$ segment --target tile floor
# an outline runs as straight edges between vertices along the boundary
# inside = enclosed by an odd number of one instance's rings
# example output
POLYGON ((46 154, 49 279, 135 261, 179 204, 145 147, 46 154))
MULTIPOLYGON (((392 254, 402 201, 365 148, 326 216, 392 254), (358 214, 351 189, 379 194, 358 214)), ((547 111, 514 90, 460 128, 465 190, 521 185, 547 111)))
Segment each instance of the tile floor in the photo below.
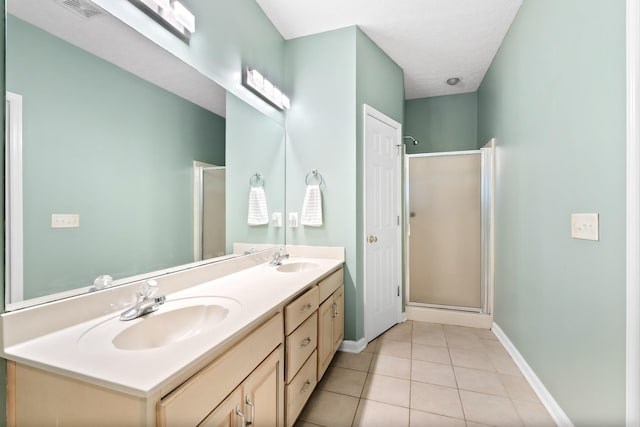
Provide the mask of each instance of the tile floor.
POLYGON ((412 321, 407 321, 392 328, 370 343, 362 353, 356 354, 339 352, 298 419, 296 427, 324 426, 329 427, 351 426, 382 427, 408 426, 413 427, 433 426, 456 427, 509 426, 533 426, 537 427, 556 426, 506 351, 490 330, 477 329, 412 321))

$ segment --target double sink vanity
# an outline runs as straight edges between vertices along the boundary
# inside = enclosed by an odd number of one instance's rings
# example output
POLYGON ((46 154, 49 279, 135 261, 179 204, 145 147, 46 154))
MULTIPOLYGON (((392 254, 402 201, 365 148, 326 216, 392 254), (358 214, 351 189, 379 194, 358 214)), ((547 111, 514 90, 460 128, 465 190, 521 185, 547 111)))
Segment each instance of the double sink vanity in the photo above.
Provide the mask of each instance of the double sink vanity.
POLYGON ((162 301, 155 311, 127 321, 120 320, 121 313, 136 304, 139 282, 2 314, 2 356, 8 360, 7 377, 8 387, 7 402, 8 424, 20 426, 42 425, 195 426, 292 426, 344 338, 344 248, 291 248, 292 257, 276 265, 269 265, 275 249, 155 277, 162 301))

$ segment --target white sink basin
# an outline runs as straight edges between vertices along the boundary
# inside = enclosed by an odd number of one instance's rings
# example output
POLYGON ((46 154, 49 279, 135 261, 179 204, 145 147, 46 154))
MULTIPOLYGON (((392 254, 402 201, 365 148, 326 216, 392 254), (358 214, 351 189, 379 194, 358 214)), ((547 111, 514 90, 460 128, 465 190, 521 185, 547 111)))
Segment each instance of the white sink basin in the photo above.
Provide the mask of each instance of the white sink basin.
POLYGON ((230 315, 238 311, 241 307, 240 303, 233 299, 221 297, 196 297, 168 301, 152 313, 131 321, 121 321, 118 316, 105 321, 87 330, 78 340, 80 347, 88 349, 96 349, 108 347, 124 350, 148 350, 175 344, 210 331, 229 320, 230 315))
POLYGON ((314 262, 304 261, 294 261, 290 262, 284 263, 276 268, 278 272, 303 272, 316 269, 320 267, 320 265, 314 262))

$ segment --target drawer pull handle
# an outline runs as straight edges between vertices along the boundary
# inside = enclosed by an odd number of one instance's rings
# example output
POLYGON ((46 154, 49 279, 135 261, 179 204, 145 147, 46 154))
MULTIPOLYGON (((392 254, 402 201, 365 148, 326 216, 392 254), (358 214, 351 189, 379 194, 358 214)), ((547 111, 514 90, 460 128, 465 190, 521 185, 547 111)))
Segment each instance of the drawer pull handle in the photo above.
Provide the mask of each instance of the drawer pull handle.
POLYGON ((241 423, 241 427, 246 427, 246 424, 244 414, 240 411, 240 407, 238 405, 235 410, 236 415, 240 418, 241 423))
POLYGON ((311 337, 307 336, 303 341, 301 345, 302 348, 307 347, 312 341, 311 337))
POLYGON ((306 380, 306 381, 300 391, 301 394, 303 394, 307 392, 310 387, 311 383, 310 380, 306 380))
POLYGON ((250 408, 250 417, 246 424, 248 426, 253 424, 255 416, 255 406, 254 404, 248 396, 245 397, 245 402, 250 408))
POLYGON ((312 308, 312 304, 309 303, 307 304, 300 309, 301 312, 303 312, 311 309, 312 308))
POLYGON ((333 305, 334 312, 333 313, 333 317, 337 317, 338 315, 338 308, 337 303, 334 302, 333 305))

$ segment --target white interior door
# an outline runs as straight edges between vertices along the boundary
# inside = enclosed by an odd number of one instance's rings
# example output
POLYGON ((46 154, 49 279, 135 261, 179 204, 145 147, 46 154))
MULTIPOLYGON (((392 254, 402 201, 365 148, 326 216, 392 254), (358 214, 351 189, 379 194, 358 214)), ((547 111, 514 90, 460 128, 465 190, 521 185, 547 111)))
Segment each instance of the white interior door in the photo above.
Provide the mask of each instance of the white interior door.
POLYGON ((401 228, 400 224, 401 202, 401 170, 400 166, 401 156, 401 125, 371 107, 364 105, 364 146, 365 168, 364 175, 365 211, 365 257, 364 261, 365 323, 365 336, 368 342, 400 321, 401 309, 400 287, 401 283, 401 228))

